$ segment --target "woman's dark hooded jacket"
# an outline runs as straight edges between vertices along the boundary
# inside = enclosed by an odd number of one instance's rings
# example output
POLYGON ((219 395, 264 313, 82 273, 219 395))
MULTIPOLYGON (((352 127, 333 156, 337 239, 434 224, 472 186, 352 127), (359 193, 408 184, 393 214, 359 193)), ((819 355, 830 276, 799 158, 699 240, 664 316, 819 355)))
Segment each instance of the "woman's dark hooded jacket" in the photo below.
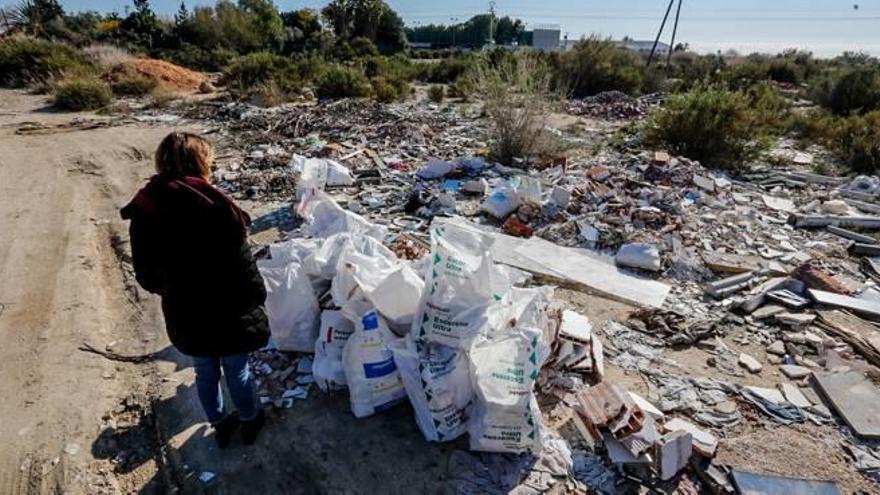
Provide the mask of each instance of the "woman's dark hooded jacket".
POLYGON ((122 219, 131 220, 130 233, 134 269, 138 283, 146 290, 161 296, 167 331, 172 342, 182 353, 193 356, 223 356, 249 352, 266 345, 269 335, 268 322, 263 305, 266 298, 265 288, 246 240, 250 218, 224 194, 199 177, 168 177, 157 174, 121 211, 122 219))

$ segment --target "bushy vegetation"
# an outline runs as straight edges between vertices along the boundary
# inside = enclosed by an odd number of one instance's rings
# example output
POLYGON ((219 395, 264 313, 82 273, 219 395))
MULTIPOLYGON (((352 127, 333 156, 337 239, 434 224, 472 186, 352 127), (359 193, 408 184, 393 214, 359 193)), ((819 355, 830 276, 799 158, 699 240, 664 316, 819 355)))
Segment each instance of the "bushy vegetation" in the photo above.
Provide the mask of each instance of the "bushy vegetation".
POLYGON ((12 37, 0 41, 0 86, 9 87, 23 87, 33 84, 43 83, 53 79, 58 79, 66 75, 73 76, 85 76, 94 72, 95 68, 83 55, 73 48, 61 43, 27 37, 12 37))
POLYGON ((492 133, 491 143, 493 158, 504 164, 512 164, 516 158, 533 159, 557 152, 559 143, 552 134, 545 130, 551 113, 559 102, 561 96, 552 90, 552 73, 549 66, 536 56, 520 55, 497 65, 487 61, 480 64, 469 74, 470 84, 483 99, 483 110, 489 119, 492 133))
POLYGON ((736 166, 739 161, 750 156, 754 149, 755 127, 758 120, 756 113, 751 107, 748 96, 742 92, 702 85, 687 92, 670 96, 665 106, 654 112, 645 128, 646 137, 649 143, 665 147, 678 154, 701 161, 706 165, 736 166))
POLYGON ((223 76, 223 83, 227 85, 229 89, 243 95, 260 85, 272 84, 282 91, 289 91, 297 89, 301 84, 301 80, 292 59, 267 52, 257 52, 235 58, 227 67, 223 76))
POLYGON ((849 115, 854 113, 871 111, 880 108, 880 67, 856 67, 834 73, 818 80, 812 90, 812 97, 816 102, 838 115, 849 115))
POLYGON ((357 97, 366 97, 371 94, 372 88, 369 80, 361 71, 356 68, 337 64, 330 64, 325 72, 317 79, 316 92, 319 97, 328 98, 357 97))
POLYGON ((107 106, 112 102, 113 94, 110 87, 106 83, 93 79, 71 79, 59 83, 54 89, 54 104, 60 108, 73 111, 96 110, 107 106))
POLYGON ((158 81, 126 68, 125 66, 120 66, 120 68, 110 73, 108 77, 113 94, 117 96, 143 96, 148 94, 155 90, 158 85, 158 81))
POLYGON ((632 52, 616 45, 610 41, 593 37, 581 41, 571 50, 562 54, 558 61, 557 83, 559 87, 568 89, 571 95, 577 97, 589 96, 604 91, 616 90, 637 95, 642 89, 644 74, 644 61, 632 52))
POLYGON ((843 161, 855 172, 864 173, 875 173, 880 167, 880 111, 874 111, 861 115, 852 117, 844 121, 839 131, 839 146, 835 150, 843 161))
POLYGON ((433 85, 429 88, 428 93, 429 99, 433 102, 438 104, 443 102, 446 96, 446 91, 444 85, 433 85))

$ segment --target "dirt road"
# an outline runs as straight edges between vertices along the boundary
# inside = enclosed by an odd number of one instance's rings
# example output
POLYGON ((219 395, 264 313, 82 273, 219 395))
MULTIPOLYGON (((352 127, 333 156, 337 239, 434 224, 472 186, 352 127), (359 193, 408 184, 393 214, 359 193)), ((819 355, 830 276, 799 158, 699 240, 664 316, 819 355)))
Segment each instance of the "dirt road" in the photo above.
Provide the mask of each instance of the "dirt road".
POLYGON ((131 367, 77 349, 85 342, 102 349, 111 344, 118 352, 137 353, 164 347, 154 301, 140 300, 124 271, 125 231, 116 210, 150 171, 149 151, 168 128, 127 125, 93 130, 22 137, 14 132, 21 122, 32 121, 48 124, 68 122, 77 115, 46 112, 44 98, 6 90, 0 94, 0 270, 0 488, 0 493, 70 493, 123 492, 148 485, 157 472, 153 458, 139 469, 118 478, 110 474, 110 460, 100 458, 108 451, 95 440, 119 428, 125 428, 147 409, 157 381, 155 365, 131 367))

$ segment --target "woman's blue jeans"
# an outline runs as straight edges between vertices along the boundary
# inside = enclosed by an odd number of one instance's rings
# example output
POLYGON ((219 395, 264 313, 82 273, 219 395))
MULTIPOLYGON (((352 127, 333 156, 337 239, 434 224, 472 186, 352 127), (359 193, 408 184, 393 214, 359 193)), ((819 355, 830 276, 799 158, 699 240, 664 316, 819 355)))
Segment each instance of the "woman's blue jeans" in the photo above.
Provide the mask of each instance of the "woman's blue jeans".
POLYGON ((225 378, 230 397, 237 410, 242 421, 253 420, 257 415, 257 409, 254 390, 253 377, 248 364, 248 354, 235 355, 218 357, 193 357, 196 379, 196 386, 199 399, 210 423, 216 423, 223 419, 226 415, 220 382, 221 370, 225 378))

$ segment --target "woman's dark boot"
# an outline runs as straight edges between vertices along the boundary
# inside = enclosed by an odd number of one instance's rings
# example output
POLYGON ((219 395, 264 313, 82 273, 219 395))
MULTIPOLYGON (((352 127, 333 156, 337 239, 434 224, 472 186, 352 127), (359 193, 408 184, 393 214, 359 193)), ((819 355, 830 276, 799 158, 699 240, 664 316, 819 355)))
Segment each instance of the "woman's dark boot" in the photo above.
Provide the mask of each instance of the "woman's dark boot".
POLYGON ((241 421, 242 440, 245 445, 252 445, 256 440, 258 434, 265 424, 265 415, 263 410, 259 408, 257 417, 249 421, 241 421))
POLYGON ((228 415, 217 423, 212 424, 215 432, 215 437, 217 444, 220 448, 227 448, 231 442, 232 436, 239 427, 240 423, 238 413, 235 412, 228 415))

